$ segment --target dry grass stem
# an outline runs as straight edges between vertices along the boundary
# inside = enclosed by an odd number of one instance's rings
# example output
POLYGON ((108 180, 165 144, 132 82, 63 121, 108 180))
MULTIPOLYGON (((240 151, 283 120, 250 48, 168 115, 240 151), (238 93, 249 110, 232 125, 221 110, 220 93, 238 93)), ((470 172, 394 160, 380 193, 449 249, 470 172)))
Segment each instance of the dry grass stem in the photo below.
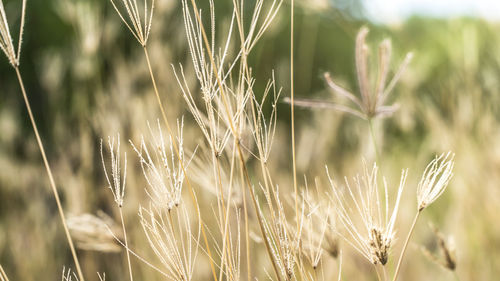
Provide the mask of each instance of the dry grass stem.
POLYGON ((14 48, 11 35, 8 24, 7 18, 5 12, 3 1, 0 0, 0 47, 9 60, 15 71, 29 117, 44 164, 45 168, 46 169, 53 194, 56 201, 57 207, 70 248, 80 280, 84 281, 76 251, 67 226, 65 217, 62 206, 52 172, 46 155, 44 146, 42 141, 33 115, 28 97, 25 89, 23 80, 19 69, 20 61, 21 46, 25 20, 26 0, 23 0, 21 10, 21 19, 18 43, 17 52, 14 48))
POLYGON ((2 266, 0 264, 0 281, 9 281, 9 280, 2 266))

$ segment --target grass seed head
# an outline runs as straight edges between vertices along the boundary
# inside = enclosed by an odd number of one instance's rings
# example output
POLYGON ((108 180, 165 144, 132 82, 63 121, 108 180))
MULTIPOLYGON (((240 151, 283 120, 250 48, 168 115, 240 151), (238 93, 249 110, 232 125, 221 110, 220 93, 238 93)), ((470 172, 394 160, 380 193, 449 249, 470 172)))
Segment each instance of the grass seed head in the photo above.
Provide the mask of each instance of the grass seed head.
POLYGON ((417 192, 418 210, 421 211, 436 200, 445 190, 453 175, 454 159, 454 153, 448 152, 435 157, 427 166, 418 185, 417 192))
POLYGON ((150 3, 146 0, 141 4, 143 5, 137 3, 137 0, 110 0, 115 10, 119 16, 122 21, 126 26, 139 43, 144 47, 148 44, 147 43, 151 29, 155 0, 150 0, 150 3), (116 5, 115 1, 120 1, 122 5, 120 8, 116 5), (140 11, 144 11, 142 15, 140 11))
POLYGON ((345 228, 348 234, 347 236, 340 234, 342 238, 372 263, 385 265, 389 259, 390 251, 395 235, 394 227, 400 203, 401 196, 405 183, 407 175, 407 170, 403 170, 401 176, 396 198, 392 211, 389 211, 389 200, 387 183, 384 178, 384 188, 382 192, 379 190, 377 177, 378 169, 375 163, 371 171, 369 171, 365 163, 363 176, 354 177, 354 187, 346 180, 346 191, 347 195, 337 188, 330 176, 328 175, 333 192, 332 203, 341 222, 345 228), (356 223, 359 219, 362 223, 356 223))
MULTIPOLYGON (((71 233, 79 249, 81 249, 109 253, 113 253, 120 252, 122 248, 116 241, 113 233, 120 233, 119 229, 116 225, 112 218, 100 211, 97 216, 91 214, 73 215, 68 216, 67 223, 71 233)), ((116 238, 122 239, 121 236, 116 238)))
POLYGON ((22 40, 24 28, 25 16, 26 0, 23 0, 22 4, 21 13, 21 21, 20 26, 18 43, 17 50, 15 49, 11 35, 4 7, 3 0, 0 0, 0 47, 9 60, 10 64, 14 67, 18 67, 20 63, 20 57, 22 40))
POLYGON ((368 72, 369 67, 368 62, 369 52, 369 48, 366 44, 366 37, 368 33, 368 29, 364 26, 358 33, 356 40, 355 54, 356 68, 360 97, 353 94, 335 83, 331 78, 329 73, 325 73, 325 80, 334 93, 348 99, 359 108, 343 107, 337 108, 368 120, 380 116, 389 116, 397 110, 397 105, 385 105, 386 99, 398 81, 412 58, 412 54, 408 53, 393 78, 388 83, 388 76, 392 52, 391 42, 387 39, 383 40, 379 45, 378 70, 375 87, 373 87, 372 80, 368 72))
POLYGON ((123 174, 123 179, 122 179, 120 163, 120 137, 118 133, 116 144, 115 141, 115 137, 108 137, 108 146, 110 155, 111 163, 111 171, 109 176, 104 159, 102 139, 100 144, 101 158, 104 171, 108 184, 108 188, 112 191, 116 204, 121 208, 123 204, 124 193, 126 184, 126 172, 127 160, 126 153, 124 153, 123 174))

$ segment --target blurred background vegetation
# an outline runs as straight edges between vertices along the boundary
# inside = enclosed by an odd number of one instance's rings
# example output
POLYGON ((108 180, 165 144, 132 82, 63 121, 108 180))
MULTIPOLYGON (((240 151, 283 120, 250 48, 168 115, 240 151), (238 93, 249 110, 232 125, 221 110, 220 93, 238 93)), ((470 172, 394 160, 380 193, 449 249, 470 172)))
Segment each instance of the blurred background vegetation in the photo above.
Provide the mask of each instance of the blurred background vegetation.
MULTIPOLYGON (((402 168, 409 167, 410 174, 404 202, 408 207, 401 211, 400 229, 407 229, 414 211, 413 192, 424 167, 433 154, 451 150, 457 154, 455 176, 445 196, 424 216, 454 238, 458 259, 457 272, 462 280, 494 280, 500 273, 500 225, 497 218, 500 202, 500 24, 477 18, 432 18, 415 15, 393 25, 370 21, 360 1, 336 1, 304 0, 297 3, 296 18, 295 88, 297 97, 336 101, 322 78, 324 72, 330 72, 339 83, 357 93, 356 71, 354 65, 354 42, 357 31, 364 25, 371 29, 368 39, 375 56, 377 43, 389 37, 393 44, 393 69, 398 66, 407 52, 414 52, 414 58, 391 97, 401 107, 391 118, 375 120, 375 133, 381 154, 381 168, 384 174, 395 183, 402 168)), ((124 140, 138 140, 141 134, 147 132, 146 121, 155 121, 159 116, 141 49, 119 20, 108 0, 47 0, 28 2, 21 70, 58 184, 66 212, 71 214, 96 213, 99 209, 116 218, 116 211, 104 183, 99 153, 99 139, 120 132, 124 140)), ((72 262, 53 199, 15 77, 6 58, 0 58, 0 260, 12 280, 58 280, 63 265, 71 266, 72 262)), ((355 175, 363 159, 374 160, 374 153, 366 122, 337 111, 297 109, 298 169, 309 178, 323 177, 325 163, 338 177, 355 175)), ((186 116, 187 122, 192 122, 170 67, 182 63, 190 72, 190 64, 179 1, 157 0, 150 43, 150 50, 163 100, 171 117, 186 116)), ((289 5, 285 3, 279 15, 250 58, 257 81, 256 88, 263 90, 273 69, 284 96, 289 96, 289 5)), ((405 261, 413 266, 404 269, 409 280, 453 280, 452 274, 434 264, 421 253, 417 245, 433 247, 431 230, 423 219, 416 231, 420 234, 410 249, 414 253, 405 261)), ((282 185, 290 184, 289 106, 280 102, 278 131, 273 156, 273 169, 283 177, 282 185)), ((135 164, 129 164, 130 175, 125 204, 132 244, 138 248, 143 235, 136 216, 138 206, 145 197, 140 171, 135 164)), ((89 280, 97 280, 96 271, 106 271, 111 280, 125 280, 126 272, 115 265, 125 261, 120 253, 103 254, 99 252, 80 250, 82 263, 89 280)), ((360 261, 344 264, 345 280, 371 280, 355 274, 357 269, 371 270, 360 261)), ((218 23, 222 28, 230 18, 231 1, 216 1, 218 23)), ((6 11, 12 25, 17 27, 20 1, 5 0, 6 11)), ((144 280, 160 280, 151 270, 134 260, 136 274, 144 280)), ((186 135, 199 136, 195 128, 186 126, 186 135)), ((189 141, 192 148, 202 140, 194 137, 189 141)), ((256 263, 266 263, 266 257, 256 263)), ((153 256, 144 249, 143 254, 153 256)))

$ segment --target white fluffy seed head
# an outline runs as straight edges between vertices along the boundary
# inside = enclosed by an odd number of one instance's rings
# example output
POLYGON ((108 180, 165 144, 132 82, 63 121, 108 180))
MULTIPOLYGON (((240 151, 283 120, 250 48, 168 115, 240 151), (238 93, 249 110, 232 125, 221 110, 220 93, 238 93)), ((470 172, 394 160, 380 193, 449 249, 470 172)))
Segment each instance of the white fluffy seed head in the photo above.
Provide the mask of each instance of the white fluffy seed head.
POLYGON ((453 175, 454 159, 454 153, 448 152, 435 157, 428 165, 424 171, 422 178, 418 185, 417 192, 418 210, 421 211, 436 200, 445 190, 453 175))

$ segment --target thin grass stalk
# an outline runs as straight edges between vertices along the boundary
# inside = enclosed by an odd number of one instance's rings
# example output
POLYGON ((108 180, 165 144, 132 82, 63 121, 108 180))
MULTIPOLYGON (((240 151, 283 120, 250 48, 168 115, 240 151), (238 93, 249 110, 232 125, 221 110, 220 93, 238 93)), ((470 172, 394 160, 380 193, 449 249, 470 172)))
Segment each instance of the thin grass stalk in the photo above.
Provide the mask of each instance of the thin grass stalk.
POLYGON ((290 40, 290 87, 291 105, 290 103, 291 111, 291 128, 292 150, 292 157, 293 181, 295 200, 296 219, 297 225, 297 230, 299 227, 299 218, 298 197, 297 182, 296 159, 295 137, 294 98, 294 4, 295 0, 291 0, 290 15, 291 19, 290 40))
POLYGON ((4 270, 2 266, 0 264, 0 281, 9 281, 9 279, 4 270))
POLYGON ((68 241, 78 275, 79 279, 82 281, 84 281, 84 279, 74 245, 68 229, 65 217, 60 199, 54 179, 45 151, 33 114, 31 108, 26 92, 20 71, 18 66, 14 67, 16 73, 23 97, 28 113, 35 135, 48 176, 52 191, 55 198, 59 214, 62 222, 66 237, 68 241))
MULTIPOLYGON (((229 210, 232 196, 233 177, 234 171, 235 150, 236 146, 236 145, 233 144, 233 148, 231 156, 230 172, 229 185, 229 189, 228 193, 229 195, 226 208, 229 210)), ((228 231, 229 223, 228 224, 229 218, 227 218, 229 217, 225 218, 225 233, 229 232, 228 231)), ((247 268, 249 272, 250 270, 250 264, 248 252, 249 246, 247 248, 247 259, 248 257, 247 264, 247 268)), ((246 229, 246 238, 248 238, 248 229, 246 229)), ((251 280, 251 276, 249 274, 249 279, 247 280, 251 280)), ((230 242, 229 238, 228 240, 228 244, 230 242)), ((246 206, 246 203, 244 203, 244 206, 246 206)), ((246 196, 242 197, 245 198, 245 197, 246 196)))
POLYGON ((412 225, 410 229, 407 237, 404 244, 398 261, 396 269, 394 274, 393 281, 396 281, 399 273, 402 262, 403 259, 408 245, 412 235, 418 219, 422 210, 418 210, 413 221, 412 225))
POLYGON ((128 250, 128 243, 127 234, 125 226, 123 214, 122 207, 119 207, 119 209, 121 221, 124 237, 125 245, 127 250, 126 252, 127 256, 127 260, 130 278, 131 281, 133 281, 133 276, 130 258, 130 254, 128 250))
MULTIPOLYGON (((213 277, 215 281, 218 281, 214 264, 214 260, 209 246, 204 224, 201 215, 197 199, 189 179, 187 175, 186 170, 180 156, 179 150, 176 142, 172 142, 175 152, 179 160, 180 167, 185 175, 186 184, 187 184, 191 198, 197 214, 199 223, 202 233, 208 256, 213 277)), ((160 108, 164 122, 170 135, 173 136, 173 132, 170 126, 164 109, 160 98, 159 93, 149 57, 148 51, 146 46, 143 46, 144 51, 150 75, 154 89, 158 104, 160 108)))
MULTIPOLYGON (((248 213, 248 209, 246 199, 246 191, 244 186, 242 184, 242 198, 244 211, 245 219, 245 230, 246 248, 247 268, 247 274, 248 280, 252 280, 251 275, 250 250, 250 245, 249 228, 249 224, 248 219, 249 221, 248 213)), ((241 182, 244 182, 244 176, 242 171, 240 171, 240 178, 241 182)), ((236 146, 236 138, 235 140, 235 148, 236 146)))
POLYGON ((368 118, 369 128, 370 132, 372 141, 374 147, 376 159, 376 164, 377 162, 380 166, 381 165, 380 158, 379 150, 378 147, 374 131, 373 126, 373 120, 371 117, 369 120, 368 118))
MULTIPOLYGON (((250 192, 251 197, 257 216, 261 232, 264 237, 264 240, 268 254, 271 260, 278 280, 281 280, 280 274, 275 260, 272 254, 271 249, 266 236, 262 218, 260 213, 258 210, 258 204, 256 200, 255 195, 253 191, 241 148, 239 141, 239 137, 237 132, 235 129, 232 119, 228 118, 229 123, 231 131, 235 139, 237 139, 237 148, 242 172, 243 172, 245 181, 250 192)), ((202 35, 207 51, 210 62, 220 90, 222 102, 228 116, 231 116, 229 108, 223 87, 220 75, 217 68, 214 58, 210 48, 210 44, 199 13, 195 0, 191 0, 191 1, 196 18, 200 26, 202 35)))
MULTIPOLYGON (((227 207, 225 206, 223 190, 222 189, 222 184, 219 158, 214 156, 216 163, 217 176, 219 181, 220 193, 220 199, 222 207, 224 228, 223 235, 223 239, 224 239, 223 243, 222 252, 222 262, 225 258, 228 262, 227 266, 229 274, 233 274, 231 270, 229 270, 232 266, 231 251, 231 247, 226 246, 231 244, 228 230, 229 224, 229 212, 227 211, 230 207, 231 198, 232 194, 231 189, 232 191, 232 186, 230 183, 228 194, 227 207), (227 251, 227 259, 225 255, 227 251)), ((222 269, 219 276, 219 280, 222 280, 222 269)))

